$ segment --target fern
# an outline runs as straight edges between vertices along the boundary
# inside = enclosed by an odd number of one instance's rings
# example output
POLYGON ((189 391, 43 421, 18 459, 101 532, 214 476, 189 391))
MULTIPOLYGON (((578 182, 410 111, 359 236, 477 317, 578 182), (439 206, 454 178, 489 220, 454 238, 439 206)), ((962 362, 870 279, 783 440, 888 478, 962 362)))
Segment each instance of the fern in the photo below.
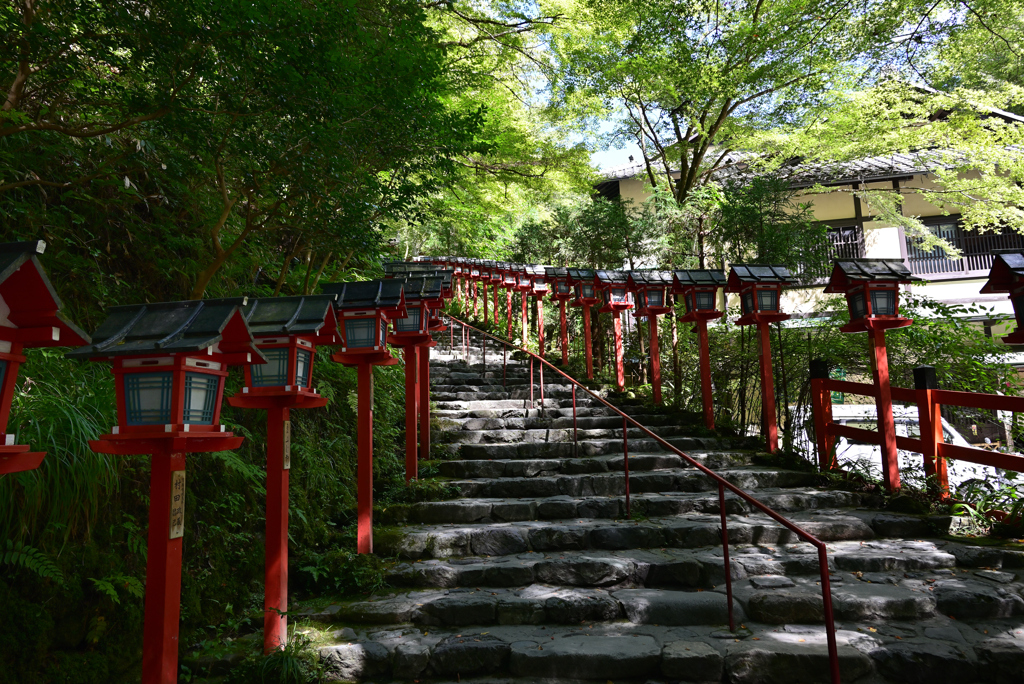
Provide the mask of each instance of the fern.
POLYGON ((64 581, 63 573, 53 560, 41 551, 20 541, 16 542, 8 539, 2 556, 0 558, 3 564, 21 567, 43 578, 52 580, 59 585, 63 585, 64 581))
POLYGON ((120 604, 120 598, 118 592, 118 587, 122 587, 129 595, 140 600, 144 595, 145 589, 143 584, 138 578, 120 573, 116 573, 100 579, 90 578, 89 579, 97 590, 101 593, 109 597, 115 604, 120 604))

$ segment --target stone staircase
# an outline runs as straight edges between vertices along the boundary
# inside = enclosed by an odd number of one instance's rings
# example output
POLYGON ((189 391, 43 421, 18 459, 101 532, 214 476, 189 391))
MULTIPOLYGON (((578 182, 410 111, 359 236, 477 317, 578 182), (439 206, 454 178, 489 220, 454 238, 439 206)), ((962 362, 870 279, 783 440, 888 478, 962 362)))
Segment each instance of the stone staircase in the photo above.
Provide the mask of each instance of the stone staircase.
MULTIPOLYGON (((449 355, 445 335, 431 357, 436 430, 439 473, 460 487, 462 498, 390 508, 377 516, 376 553, 399 560, 389 579, 394 590, 301 616, 296 629, 319 635, 320 651, 333 681, 532 681, 811 683, 830 681, 816 549, 739 498, 726 496, 737 631, 729 632, 717 485, 637 430, 628 430, 632 520, 626 518, 622 418, 578 391, 578 446, 573 443, 571 386, 546 383, 544 407, 531 404, 527 364, 510 359, 504 384, 498 346, 489 342, 486 371, 477 338, 472 338, 468 365, 459 347, 449 355)), ((666 412, 631 409, 636 420, 827 543, 843 682, 1024 682, 1024 588, 1016 571, 1024 566, 1024 550, 953 542, 941 534, 950 520, 880 511, 875 496, 820 488, 815 474, 757 465, 750 440, 704 437, 666 412)))

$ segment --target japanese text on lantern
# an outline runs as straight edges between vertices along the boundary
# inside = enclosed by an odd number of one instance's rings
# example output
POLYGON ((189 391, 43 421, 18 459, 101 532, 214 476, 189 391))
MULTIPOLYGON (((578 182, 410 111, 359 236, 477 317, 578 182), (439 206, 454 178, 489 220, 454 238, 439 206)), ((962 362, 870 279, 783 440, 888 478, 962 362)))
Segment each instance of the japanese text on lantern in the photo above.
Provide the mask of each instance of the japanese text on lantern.
POLYGON ((182 538, 184 531, 185 480, 185 471, 172 471, 171 490, 170 527, 170 539, 182 538))

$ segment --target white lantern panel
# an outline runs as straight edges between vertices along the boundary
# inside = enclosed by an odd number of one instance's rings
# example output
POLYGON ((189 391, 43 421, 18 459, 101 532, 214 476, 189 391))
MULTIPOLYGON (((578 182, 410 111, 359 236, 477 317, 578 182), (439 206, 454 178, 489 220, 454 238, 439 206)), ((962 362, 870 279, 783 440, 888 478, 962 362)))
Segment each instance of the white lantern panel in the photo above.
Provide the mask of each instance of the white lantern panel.
POLYGON ((311 352, 307 350, 297 349, 296 380, 295 384, 304 387, 309 387, 310 372, 312 356, 311 352))
POLYGON ((346 348, 352 349, 365 348, 371 348, 379 345, 379 339, 377 331, 377 318, 375 318, 345 320, 346 348))
POLYGON ((132 373, 123 375, 125 403, 126 407, 126 420, 128 425, 168 424, 171 420, 171 394, 173 378, 172 372, 162 372, 158 373, 132 373))
POLYGON ((758 291, 758 311, 778 311, 779 307, 779 303, 778 298, 779 294, 777 290, 771 289, 773 290, 762 290, 758 291))
POLYGON ((290 384, 288 375, 289 357, 289 348, 273 348, 261 350, 267 360, 267 364, 254 364, 250 366, 253 387, 280 386, 290 384))
POLYGON ((219 384, 219 377, 211 375, 196 373, 186 373, 185 383, 184 414, 183 422, 189 424, 198 424, 209 425, 213 424, 213 418, 219 384))
POLYGON ((872 311, 873 315, 896 315, 896 293, 891 290, 871 290, 872 311))

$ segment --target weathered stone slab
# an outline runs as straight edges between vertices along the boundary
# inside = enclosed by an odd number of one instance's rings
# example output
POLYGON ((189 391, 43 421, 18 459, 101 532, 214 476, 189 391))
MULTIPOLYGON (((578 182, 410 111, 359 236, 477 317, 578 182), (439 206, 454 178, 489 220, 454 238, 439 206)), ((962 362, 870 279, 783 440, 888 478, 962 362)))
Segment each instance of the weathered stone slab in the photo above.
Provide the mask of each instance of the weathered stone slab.
POLYGON ((509 666, 513 674, 522 677, 612 680, 617 679, 637 679, 655 674, 660 667, 661 648, 651 636, 571 636, 548 641, 522 642, 513 645, 509 666))
MULTIPOLYGON (((685 625, 719 625, 728 623, 728 603, 725 595, 715 592, 690 592, 650 589, 626 589, 614 592, 612 596, 621 603, 627 619, 636 624, 685 625)), ((736 620, 743 620, 745 616, 742 609, 737 603, 734 607, 734 616, 736 620)))

